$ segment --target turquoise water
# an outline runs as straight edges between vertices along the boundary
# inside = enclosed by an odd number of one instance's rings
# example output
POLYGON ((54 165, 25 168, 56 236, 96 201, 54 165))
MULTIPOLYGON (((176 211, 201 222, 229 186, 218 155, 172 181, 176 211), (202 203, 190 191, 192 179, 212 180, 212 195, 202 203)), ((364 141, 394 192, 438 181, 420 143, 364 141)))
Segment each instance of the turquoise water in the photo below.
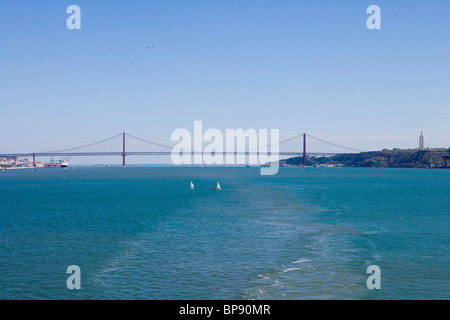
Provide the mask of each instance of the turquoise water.
POLYGON ((25 169, 0 171, 0 299, 337 299, 450 299, 450 170, 350 168, 281 168, 276 176, 260 176, 257 168, 106 167, 81 167, 74 169, 25 169), (68 290, 66 268, 75 264, 81 268, 81 290, 68 290), (381 271, 381 289, 369 290, 366 285, 368 265, 378 265, 381 271), (221 183, 222 191, 211 191, 217 180, 221 183), (190 181, 194 182, 195 190, 188 189, 190 181))

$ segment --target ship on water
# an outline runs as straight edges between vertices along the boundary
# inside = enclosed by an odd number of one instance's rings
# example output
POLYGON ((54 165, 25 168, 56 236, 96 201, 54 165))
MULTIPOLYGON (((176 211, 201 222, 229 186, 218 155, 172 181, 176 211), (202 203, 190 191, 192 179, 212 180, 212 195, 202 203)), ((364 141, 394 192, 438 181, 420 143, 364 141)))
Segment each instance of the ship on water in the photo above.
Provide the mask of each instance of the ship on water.
POLYGON ((51 168, 56 168, 60 167, 62 168, 66 168, 70 165, 69 164, 67 159, 63 160, 55 161, 52 157, 49 163, 47 163, 43 166, 51 168))

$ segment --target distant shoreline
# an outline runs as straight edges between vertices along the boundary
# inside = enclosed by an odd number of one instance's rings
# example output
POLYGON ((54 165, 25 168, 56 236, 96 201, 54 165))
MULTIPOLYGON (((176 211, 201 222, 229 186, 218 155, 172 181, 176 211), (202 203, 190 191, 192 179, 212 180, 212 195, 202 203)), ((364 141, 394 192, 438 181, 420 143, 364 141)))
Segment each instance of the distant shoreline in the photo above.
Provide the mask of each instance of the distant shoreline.
MULTIPOLYGON (((443 169, 450 168, 450 149, 438 148, 434 149, 386 149, 379 151, 374 151, 355 153, 338 154, 333 156, 307 156, 306 161, 306 167, 363 167, 386 168, 438 168, 443 169)), ((232 168, 249 168, 247 167, 260 168, 271 164, 266 164, 250 165, 246 164, 224 165, 212 164, 208 165, 192 164, 176 165, 168 163, 164 164, 141 164, 128 164, 127 167, 178 167, 201 168, 205 167, 210 168, 218 167, 223 168, 227 167, 232 168)), ((277 160, 279 167, 303 167, 303 156, 277 160)), ((123 167, 119 164, 77 164, 68 166, 71 167, 123 167)), ((0 170, 21 169, 46 168, 48 167, 39 163, 36 167, 31 166, 17 167, 11 165, 5 166, 0 166, 0 170)))
MULTIPOLYGON (((398 168, 450 168, 450 149, 438 148, 440 149, 385 149, 381 151, 375 151, 356 153, 341 154, 329 157, 306 157, 306 166, 323 166, 356 167, 398 168)), ((281 162, 286 166, 303 166, 303 157, 294 157, 281 162)))

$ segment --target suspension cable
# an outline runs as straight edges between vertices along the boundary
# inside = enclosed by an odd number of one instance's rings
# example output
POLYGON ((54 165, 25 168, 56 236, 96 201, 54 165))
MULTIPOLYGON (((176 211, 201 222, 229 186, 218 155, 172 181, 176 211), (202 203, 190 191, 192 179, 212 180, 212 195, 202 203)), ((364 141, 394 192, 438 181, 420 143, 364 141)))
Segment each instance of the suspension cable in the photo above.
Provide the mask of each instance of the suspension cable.
POLYGON ((356 152, 364 152, 364 150, 361 150, 347 147, 332 143, 321 139, 310 135, 309 134, 305 134, 309 137, 324 143, 340 148, 356 152))
MULTIPOLYGON (((281 144, 298 138, 304 135, 302 134, 295 136, 281 141, 279 142, 270 144, 266 146, 266 148, 270 147, 274 145, 281 145, 281 144)), ((254 148, 252 149, 248 149, 247 151, 255 150, 254 148)), ((256 149, 260 149, 258 148, 260 147, 256 148, 256 149)))
MULTIPOLYGON (((106 142, 116 138, 123 135, 123 132, 109 138, 85 145, 77 147, 71 148, 55 151, 50 151, 46 153, 55 153, 66 152, 80 149, 88 147, 106 142)), ((127 133, 125 135, 143 142, 157 146, 175 151, 181 151, 181 150, 189 152, 188 150, 179 149, 169 146, 160 144, 143 139, 127 133)), ((362 150, 347 147, 326 141, 322 139, 306 134, 309 137, 326 144, 334 146, 339 148, 348 150, 356 152, 365 152, 362 150)), ((296 136, 283 140, 279 142, 268 145, 267 144, 267 148, 277 144, 279 145, 286 142, 296 139, 304 135, 305 134, 301 134, 296 136)), ((246 151, 250 151, 255 149, 249 149, 246 151)))
POLYGON ((159 146, 165 148, 173 149, 174 148, 169 146, 163 145, 149 141, 132 135, 127 133, 124 133, 128 136, 141 141, 157 146, 159 146))
POLYGON ((73 148, 66 149, 62 150, 54 151, 45 152, 48 153, 57 153, 70 151, 79 149, 84 148, 98 144, 103 143, 107 141, 111 140, 118 137, 122 135, 122 133, 121 133, 112 137, 99 141, 89 144, 73 148))

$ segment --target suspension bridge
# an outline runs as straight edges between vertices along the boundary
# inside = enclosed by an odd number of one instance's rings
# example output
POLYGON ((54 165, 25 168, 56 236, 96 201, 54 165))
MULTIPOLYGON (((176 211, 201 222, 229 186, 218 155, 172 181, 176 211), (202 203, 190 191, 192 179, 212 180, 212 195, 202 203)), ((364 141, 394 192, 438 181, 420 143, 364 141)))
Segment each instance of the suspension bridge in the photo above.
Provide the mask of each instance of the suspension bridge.
POLYGON ((347 147, 324 140, 305 133, 284 140, 277 143, 279 146, 289 142, 293 142, 300 147, 298 151, 279 151, 275 152, 269 151, 255 151, 251 150, 231 151, 216 151, 210 152, 190 150, 178 150, 172 146, 156 143, 124 132, 96 142, 72 148, 53 151, 41 152, 15 153, 6 153, 0 154, 1 158, 11 158, 15 159, 22 158, 32 158, 32 166, 36 167, 36 158, 41 157, 58 157, 62 158, 79 157, 93 157, 114 156, 122 158, 122 166, 126 167, 126 156, 166 156, 171 155, 175 152, 179 152, 185 155, 212 155, 235 156, 242 155, 247 156, 265 154, 278 156, 279 158, 301 156, 303 157, 303 165, 306 166, 306 161, 307 157, 319 157, 323 156, 328 157, 340 154, 345 154, 358 152, 362 152, 362 150, 347 147), (326 144, 345 151, 346 152, 307 152, 307 138, 326 144), (151 146, 153 150, 148 150, 145 146, 151 146), (302 143, 297 141, 302 139, 302 143))

